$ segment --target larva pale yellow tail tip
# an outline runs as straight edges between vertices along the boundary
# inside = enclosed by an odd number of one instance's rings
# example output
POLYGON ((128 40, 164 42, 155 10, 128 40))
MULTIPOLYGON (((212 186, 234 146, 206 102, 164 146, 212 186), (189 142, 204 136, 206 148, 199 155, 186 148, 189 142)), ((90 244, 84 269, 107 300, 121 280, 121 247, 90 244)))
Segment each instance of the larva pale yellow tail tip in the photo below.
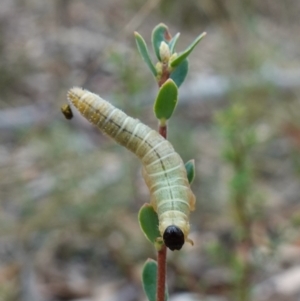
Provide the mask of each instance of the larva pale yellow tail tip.
POLYGON ((69 88, 68 95, 73 94, 77 94, 75 95, 83 93, 84 90, 80 87, 75 86, 73 87, 70 89, 69 88))
POLYGON ((78 99, 84 92, 84 90, 80 87, 75 87, 77 86, 73 87, 67 92, 67 98, 71 103, 77 100, 78 100, 78 99))

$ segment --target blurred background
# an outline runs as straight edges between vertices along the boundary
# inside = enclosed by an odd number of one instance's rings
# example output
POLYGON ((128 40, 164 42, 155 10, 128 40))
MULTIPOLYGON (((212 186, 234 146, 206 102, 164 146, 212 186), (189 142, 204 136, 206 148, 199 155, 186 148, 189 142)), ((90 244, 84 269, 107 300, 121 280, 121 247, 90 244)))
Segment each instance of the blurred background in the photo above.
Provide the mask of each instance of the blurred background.
POLYGON ((300 184, 300 1, 216 0, 162 0, 102 0, 98 1, 62 0, 45 1, 33 0, 2 0, 0 11, 0 221, 0 301, 119 300, 127 301, 146 300, 141 284, 141 269, 147 257, 156 258, 155 250, 142 234, 137 221, 138 210, 148 199, 149 194, 141 176, 141 165, 134 155, 104 136, 76 113, 72 121, 66 121, 59 108, 66 102, 66 91, 73 86, 81 86, 98 94, 155 129, 158 125, 151 110, 157 90, 155 81, 136 50, 133 32, 138 31, 150 45, 152 28, 163 21, 174 35, 181 31, 177 51, 184 50, 203 30, 208 33, 190 56, 190 74, 180 89, 179 105, 169 124, 169 139, 184 161, 195 158, 197 176, 192 188, 197 198, 196 211, 191 214, 191 236, 195 243, 193 247, 187 245, 179 252, 168 252, 168 286, 172 300, 299 300, 300 292, 300 184))

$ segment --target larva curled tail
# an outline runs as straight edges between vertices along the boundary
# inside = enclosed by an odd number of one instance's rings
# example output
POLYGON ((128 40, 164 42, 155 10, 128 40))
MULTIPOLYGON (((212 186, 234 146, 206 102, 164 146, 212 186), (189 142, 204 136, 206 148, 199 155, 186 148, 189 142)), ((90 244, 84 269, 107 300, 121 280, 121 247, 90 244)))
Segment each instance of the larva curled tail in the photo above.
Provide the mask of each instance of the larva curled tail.
POLYGON ((75 87, 68 91, 68 99, 78 110, 84 117, 117 142, 136 154, 143 164, 143 175, 150 192, 151 203, 158 215, 159 221, 159 230, 166 246, 172 250, 180 250, 185 241, 192 242, 188 237, 190 228, 189 221, 189 213, 195 208, 195 197, 190 187, 187 176, 184 164, 181 158, 175 151, 171 144, 158 133, 136 119, 130 117, 97 95, 81 88, 75 87))

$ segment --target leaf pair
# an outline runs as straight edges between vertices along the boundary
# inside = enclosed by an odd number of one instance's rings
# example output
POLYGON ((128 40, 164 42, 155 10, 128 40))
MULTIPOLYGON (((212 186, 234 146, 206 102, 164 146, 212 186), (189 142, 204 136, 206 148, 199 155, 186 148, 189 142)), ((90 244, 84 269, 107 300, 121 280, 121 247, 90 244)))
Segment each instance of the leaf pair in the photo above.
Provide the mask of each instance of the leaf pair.
POLYGON ((150 57, 146 43, 142 36, 136 32, 134 33, 138 50, 143 60, 144 60, 159 84, 162 77, 171 78, 175 83, 179 87, 183 82, 188 72, 188 62, 187 58, 191 53, 196 46, 202 39, 206 34, 205 32, 198 36, 187 49, 177 54, 175 51, 176 44, 180 35, 178 32, 173 38, 169 32, 168 28, 165 24, 161 23, 153 29, 152 36, 152 46, 155 54, 158 60, 158 62, 155 67, 150 57), (162 43, 165 43, 169 49, 170 56, 166 68, 164 60, 165 56, 163 58, 161 51, 162 47, 162 43), (162 67, 162 61, 164 64, 162 67))

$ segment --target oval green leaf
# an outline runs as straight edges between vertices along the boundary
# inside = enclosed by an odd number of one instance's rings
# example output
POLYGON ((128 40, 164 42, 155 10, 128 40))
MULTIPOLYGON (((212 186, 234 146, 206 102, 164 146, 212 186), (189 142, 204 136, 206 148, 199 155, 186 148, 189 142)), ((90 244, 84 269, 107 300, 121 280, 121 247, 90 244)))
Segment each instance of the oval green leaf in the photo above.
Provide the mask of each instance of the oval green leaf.
POLYGON ((170 78, 175 82, 178 88, 179 88, 184 81, 187 75, 189 67, 189 64, 187 59, 183 60, 180 65, 170 74, 170 78))
POLYGON ((178 39, 180 35, 180 33, 177 33, 172 39, 169 44, 169 47, 172 54, 173 54, 177 43, 178 39))
POLYGON ((168 79, 160 88, 156 100, 154 104, 154 112, 156 116, 156 118, 164 122, 169 119, 172 115, 175 109, 177 104, 178 94, 178 89, 176 85, 172 79, 168 79))
POLYGON ((188 56, 193 50, 200 41, 206 34, 206 32, 204 32, 196 38, 188 48, 182 52, 178 54, 177 58, 173 60, 170 64, 171 67, 174 68, 180 65, 188 56))
POLYGON ((153 74, 156 78, 157 72, 154 65, 153 64, 149 54, 147 46, 143 38, 138 32, 134 32, 134 34, 138 50, 142 58, 146 63, 153 74))
MULTIPOLYGON (((157 279, 157 263, 156 261, 152 259, 148 259, 145 263, 144 267, 143 268, 142 277, 143 287, 147 297, 149 301, 156 301, 156 297, 157 279)), ((165 301, 169 300, 168 299, 168 291, 166 286, 165 293, 165 301)))
POLYGON ((149 204, 144 204, 141 208, 139 212, 138 217, 139 223, 142 230, 147 239, 152 243, 155 244, 157 238, 160 237, 159 228, 159 223, 157 214, 154 210, 154 208, 149 204))
POLYGON ((145 264, 143 268, 142 277, 143 287, 146 295, 149 301, 156 301, 156 296, 157 276, 157 262, 151 259, 148 259, 145 264))
POLYGON ((190 160, 185 163, 186 173, 187 171, 187 177, 190 184, 194 181, 195 177, 195 160, 193 159, 190 160))
POLYGON ((170 35, 168 28, 165 24, 161 23, 160 23, 153 29, 152 34, 152 46, 158 60, 161 61, 159 47, 160 49, 161 42, 164 41, 168 44, 169 44, 170 40, 168 40, 168 38, 170 35))

